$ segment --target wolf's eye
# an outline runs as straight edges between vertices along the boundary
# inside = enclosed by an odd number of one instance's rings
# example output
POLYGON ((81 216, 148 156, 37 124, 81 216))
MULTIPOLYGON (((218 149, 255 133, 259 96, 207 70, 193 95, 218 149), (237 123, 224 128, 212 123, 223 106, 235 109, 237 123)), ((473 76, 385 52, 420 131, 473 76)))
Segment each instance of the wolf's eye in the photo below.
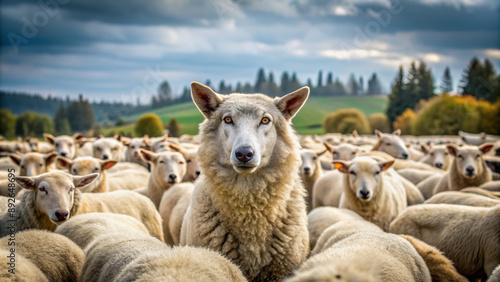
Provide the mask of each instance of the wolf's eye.
POLYGON ((266 117, 264 117, 263 119, 262 117, 261 123, 264 124, 268 124, 270 121, 270 119, 266 117))
POLYGON ((233 123, 232 118, 228 116, 229 117, 225 117, 224 120, 224 122, 227 124, 232 124, 233 123))

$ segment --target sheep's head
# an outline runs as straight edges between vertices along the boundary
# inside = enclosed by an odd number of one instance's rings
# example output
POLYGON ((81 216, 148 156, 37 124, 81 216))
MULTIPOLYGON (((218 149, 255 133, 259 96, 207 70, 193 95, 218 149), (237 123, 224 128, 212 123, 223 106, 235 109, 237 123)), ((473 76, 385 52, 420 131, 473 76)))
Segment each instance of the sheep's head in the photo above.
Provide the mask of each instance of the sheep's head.
POLYGON ((174 184, 181 182, 186 172, 186 162, 182 154, 177 152, 162 152, 157 154, 147 150, 141 149, 141 157, 146 161, 150 163, 153 167, 151 171, 152 176, 157 182, 163 186, 169 187, 174 184))
POLYGON ((468 178, 473 178, 482 173, 484 168, 483 164, 483 160, 482 156, 493 148, 493 143, 486 143, 480 146, 471 146, 467 145, 465 146, 459 147, 453 144, 449 144, 446 146, 448 151, 451 155, 455 156, 455 163, 458 171, 463 177, 468 178))
POLYGON ((407 148, 405 144, 402 140, 400 136, 401 131, 399 129, 390 134, 386 134, 379 131, 375 129, 375 133, 379 140, 378 147, 377 151, 382 151, 390 155, 395 158, 403 159, 407 159, 410 155, 410 153, 407 148))
POLYGON ((314 175, 317 169, 321 169, 321 165, 319 159, 320 156, 326 152, 326 150, 325 150, 321 152, 317 152, 313 150, 308 149, 304 149, 300 150, 301 160, 302 158, 302 164, 300 168, 300 174, 303 176, 307 176, 314 175))
POLYGON ((394 160, 378 162, 368 157, 358 157, 350 161, 334 161, 333 164, 339 171, 348 175, 347 179, 349 183, 345 183, 344 185, 348 184, 353 193, 362 201, 368 201, 372 199, 377 192, 381 180, 380 176, 381 172, 393 166, 394 160))

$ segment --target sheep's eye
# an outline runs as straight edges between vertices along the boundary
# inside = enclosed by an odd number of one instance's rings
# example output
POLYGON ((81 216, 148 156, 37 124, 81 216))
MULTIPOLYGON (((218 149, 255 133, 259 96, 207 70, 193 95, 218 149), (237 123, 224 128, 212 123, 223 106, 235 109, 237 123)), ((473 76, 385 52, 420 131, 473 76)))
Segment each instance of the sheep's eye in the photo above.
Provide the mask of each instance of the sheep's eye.
POLYGON ((58 148, 59 146, 58 142, 57 144, 56 142, 55 147, 58 148))
POLYGON ((165 162, 162 160, 160 160, 159 163, 162 164, 165 162))
POLYGON ((76 168, 75 170, 74 168, 73 171, 76 175, 77 171, 76 168))
POLYGON ((350 174, 354 176, 356 176, 356 172, 352 171, 350 171, 350 174))
POLYGON ((44 165, 40 163, 39 166, 42 167, 44 165))
POLYGON ((119 148, 115 147, 111 149, 113 150, 111 151, 115 151, 119 148))
POLYGON ((479 158, 481 156, 478 154, 477 153, 476 158, 479 158))
POLYGON ((317 158, 318 157, 313 157, 313 160, 316 160, 317 158))
POLYGON ((47 192, 45 188, 44 187, 41 187, 40 186, 39 191, 43 192, 47 192))
POLYGON ((270 119, 266 117, 264 117, 263 119, 262 117, 261 123, 264 124, 268 124, 270 121, 270 119))
POLYGON ((232 118, 228 116, 229 117, 225 117, 224 120, 224 122, 227 124, 232 124, 233 123, 232 118))
POLYGON ((444 155, 446 156, 450 153, 445 152, 444 155))
POLYGON ((95 167, 94 170, 97 171, 100 169, 97 167, 95 167))
POLYGON ((24 169, 26 167, 23 165, 21 165, 21 168, 24 169))
POLYGON ((162 144, 161 143, 160 148, 164 148, 164 144, 162 144))
POLYGON ((72 144, 68 144, 68 148, 69 146, 70 148, 74 145, 72 144))
POLYGON ((185 162, 190 163, 191 163, 191 160, 188 160, 185 162))
POLYGON ((352 155, 355 155, 356 153, 357 152, 352 152, 352 155))
POLYGON ((69 190, 69 194, 70 193, 74 191, 74 188, 72 186, 69 190))
POLYGON ((337 154, 337 152, 335 151, 331 154, 337 154))
POLYGON ((178 163, 181 164, 181 165, 185 163, 181 161, 178 163))
POLYGON ((386 143, 386 146, 391 146, 391 143, 386 143))
POLYGON ((434 156, 434 153, 430 153, 430 156, 434 156))
POLYGON ((456 157, 461 158, 462 158, 462 155, 459 155, 456 157))
POLYGON ((96 147, 96 148, 97 151, 101 151, 101 148, 100 147, 96 147))
POLYGON ((375 174, 375 175, 379 175, 380 173, 380 171, 376 171, 375 174))

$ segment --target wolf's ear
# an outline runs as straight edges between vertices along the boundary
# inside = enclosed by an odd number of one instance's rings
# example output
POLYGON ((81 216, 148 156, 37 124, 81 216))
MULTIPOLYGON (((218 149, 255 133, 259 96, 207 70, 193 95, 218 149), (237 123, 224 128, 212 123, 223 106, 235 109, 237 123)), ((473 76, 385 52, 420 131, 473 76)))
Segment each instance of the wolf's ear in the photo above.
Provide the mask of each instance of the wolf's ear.
POLYGON ((94 173, 90 174, 82 176, 72 176, 75 187, 80 188, 84 187, 92 183, 99 175, 99 173, 94 173))
POLYGON ((307 100, 310 91, 308 87, 303 87, 299 89, 282 97, 278 99, 275 103, 278 108, 282 113, 287 121, 291 120, 301 108, 307 100))
POLYGON ((191 93, 193 101, 200 111, 206 118, 210 118, 211 115, 219 105, 219 104, 223 102, 223 98, 218 94, 213 91, 210 87, 204 85, 197 82, 191 82, 191 93))
POLYGON ((15 180, 22 188, 32 190, 36 189, 36 179, 33 177, 23 177, 19 176, 15 178, 15 180))

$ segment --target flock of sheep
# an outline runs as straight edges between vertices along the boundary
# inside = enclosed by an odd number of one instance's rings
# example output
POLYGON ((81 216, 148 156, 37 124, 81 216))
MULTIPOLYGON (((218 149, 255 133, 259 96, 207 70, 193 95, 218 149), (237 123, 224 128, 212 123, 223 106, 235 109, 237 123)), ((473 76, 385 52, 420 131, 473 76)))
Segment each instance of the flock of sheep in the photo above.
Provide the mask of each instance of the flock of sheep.
MULTIPOLYGON (((45 142, 32 138, 22 141, 0 141, 1 158, 0 163, 0 280, 33 281, 273 281, 277 280, 300 281, 500 281, 500 142, 494 136, 478 135, 412 137, 376 131, 372 136, 329 134, 322 136, 296 136, 290 126, 278 126, 280 122, 288 122, 300 108, 284 98, 273 102, 284 116, 279 118, 270 110, 270 117, 261 123, 276 122, 277 140, 269 152, 262 145, 261 168, 251 173, 236 173, 233 167, 223 165, 224 141, 218 138, 214 119, 219 118, 229 126, 227 116, 217 117, 216 109, 232 106, 231 96, 202 96, 211 91, 200 85, 193 85, 193 99, 207 119, 201 126, 199 136, 124 138, 87 138, 80 134, 56 137, 45 133, 45 142), (215 103, 209 97, 221 98, 216 108, 204 103, 215 103)), ((295 98, 305 94, 293 92, 295 98)))

